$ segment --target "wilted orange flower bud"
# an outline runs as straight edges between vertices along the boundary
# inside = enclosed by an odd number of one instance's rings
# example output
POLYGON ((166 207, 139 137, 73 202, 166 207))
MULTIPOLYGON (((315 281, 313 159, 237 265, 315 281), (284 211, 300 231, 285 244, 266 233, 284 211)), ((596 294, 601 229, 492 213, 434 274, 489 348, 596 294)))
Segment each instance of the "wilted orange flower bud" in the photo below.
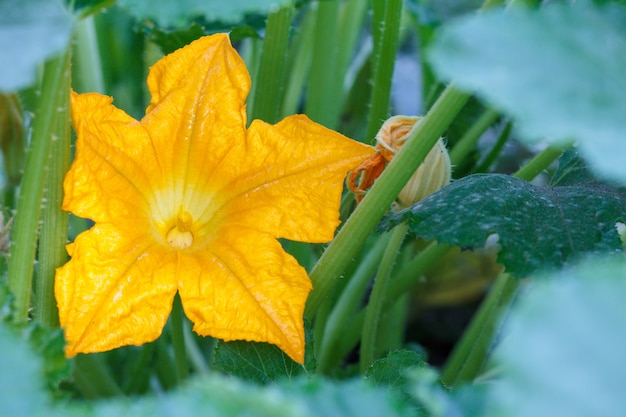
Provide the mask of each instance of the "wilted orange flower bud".
MULTIPOLYGON (((365 193, 404 144, 408 138, 408 134, 421 117, 417 116, 408 116, 398 115, 390 118, 383 124, 376 136, 377 143, 376 148, 377 152, 349 174, 348 181, 348 187, 355 194, 357 201, 361 201, 365 193)), ((448 153, 442 139, 439 139, 403 189, 396 200, 397 208, 402 209, 416 203, 449 183, 451 176, 451 165, 448 153)))

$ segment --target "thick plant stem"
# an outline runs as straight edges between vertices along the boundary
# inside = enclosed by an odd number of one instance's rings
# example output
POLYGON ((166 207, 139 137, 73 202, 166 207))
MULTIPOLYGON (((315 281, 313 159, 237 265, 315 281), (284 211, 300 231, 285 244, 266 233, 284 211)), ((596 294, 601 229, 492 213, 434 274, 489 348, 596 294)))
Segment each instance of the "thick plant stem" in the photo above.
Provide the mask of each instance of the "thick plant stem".
POLYGON ((103 67, 99 52, 97 34, 93 15, 79 21, 76 27, 76 35, 74 36, 73 73, 72 80, 73 88, 79 92, 98 92, 104 95, 105 91, 104 82, 102 69, 103 67))
POLYGON ((446 244, 439 244, 433 241, 414 258, 403 266, 396 274, 390 285, 388 296, 388 300, 395 300, 411 289, 421 278, 422 274, 426 272, 435 265, 450 251, 451 247, 446 244))
POLYGON ((88 399, 92 399, 112 397, 117 397, 125 395, 107 368, 102 362, 102 356, 90 354, 84 355, 81 354, 75 358, 75 367, 73 375, 76 385, 83 396, 88 399))
POLYGON ((165 337, 160 337, 156 342, 156 373, 159 381, 165 390, 171 389, 178 385, 179 381, 176 366, 175 359, 171 356, 169 340, 165 337))
POLYGON ((379 27, 375 28, 374 39, 375 44, 374 48, 373 65, 372 96, 370 102, 370 110, 368 116, 368 122, 365 141, 371 141, 386 118, 387 120, 389 110, 391 87, 395 62, 396 54, 398 48, 400 27, 400 20, 402 9, 403 0, 386 0, 385 3, 383 18, 378 22, 379 27))
MULTIPOLYGON (((197 374, 205 375, 210 372, 210 358, 205 358, 201 350, 191 329, 191 326, 185 326, 183 329, 185 342, 185 346, 187 350, 187 357, 192 368, 197 374)), ((212 341, 212 345, 216 344, 214 339, 208 339, 212 341)), ((213 351, 213 348, 208 350, 213 351)))
POLYGON ((329 128, 334 128, 339 119, 339 98, 342 94, 342 80, 335 71, 337 48, 337 38, 340 1, 318 1, 317 6, 317 11, 315 32, 313 48, 313 54, 305 107, 306 114, 313 120, 329 128))
POLYGON ((328 373, 343 357, 337 355, 337 346, 340 340, 344 335, 346 328, 352 326, 351 321, 352 316, 358 309, 370 282, 388 244, 391 233, 387 233, 378 238, 375 244, 363 259, 344 290, 341 294, 327 320, 322 339, 318 343, 317 362, 317 373, 328 373))
POLYGON ((498 136, 492 148, 480 163, 474 172, 477 173, 483 173, 488 171, 489 169, 499 156, 503 149, 510 136, 512 128, 512 122, 508 121, 498 136))
POLYGON ((27 322, 33 277, 37 239, 44 187, 46 180, 50 146, 53 139, 52 130, 53 123, 56 113, 56 106, 60 101, 60 97, 65 93, 63 79, 66 75, 67 67, 67 57, 64 53, 48 61, 45 65, 40 98, 36 114, 33 121, 33 128, 30 147, 27 155, 26 164, 18 198, 14 227, 12 233, 12 243, 10 251, 10 261, 8 267, 7 283, 15 298, 14 311, 14 322, 27 322))
POLYGON ((570 146, 570 144, 564 144, 560 145, 550 145, 532 159, 517 171, 513 176, 528 181, 533 179, 543 171, 562 154, 563 150, 570 146))
POLYGON ((187 379, 189 372, 184 334, 184 317, 182 305, 179 294, 176 294, 174 301, 170 321, 171 319, 171 333, 177 377, 179 383, 187 379))
MULTIPOLYGON (((507 274, 502 274, 495 283, 486 299, 485 299, 449 358, 442 373, 442 382, 450 387, 461 382, 471 380, 479 374, 488 354, 502 316, 509 307, 515 296, 520 281, 511 277, 507 274)), ((512 176, 529 181, 545 169, 560 156, 562 152, 568 145, 564 144, 560 146, 553 145, 546 148, 512 176)))
POLYGON ((448 360, 442 373, 441 379, 444 385, 451 387, 463 382, 472 380, 481 370, 491 347, 492 341, 502 319, 502 313, 511 305, 520 282, 516 279, 511 277, 507 274, 501 274, 492 287, 487 297, 483 302, 460 341, 455 347, 448 360))
POLYGON ((377 342, 380 318, 387 298, 387 291, 393 268, 398 253, 408 230, 408 224, 404 222, 393 229, 391 238, 382 259, 380 267, 376 276, 368 304, 365 311, 365 317, 362 332, 360 354, 360 369, 363 374, 377 357, 377 342))
POLYGON ((363 245, 368 235, 389 207, 414 172, 469 98, 468 94, 460 91, 453 87, 448 87, 427 115, 413 127, 406 143, 374 184, 366 196, 341 229, 333 242, 324 253, 310 273, 314 288, 307 302, 305 316, 311 319, 334 285, 336 280, 342 273, 363 245))
POLYGON ((296 113, 298 110, 306 81, 312 58, 311 50, 313 49, 315 24, 316 22, 315 10, 309 8, 297 30, 294 38, 289 47, 288 59, 289 59, 288 65, 289 70, 285 77, 285 87, 282 106, 280 114, 281 118, 296 113))
MULTIPOLYGON (((438 263, 445 254, 450 250, 450 246, 443 244, 439 244, 433 242, 424 249, 409 263, 400 271, 396 274, 390 283, 383 311, 387 312, 395 303, 401 297, 406 294, 409 290, 421 277, 425 273, 438 263)), ((362 309, 359 313, 351 317, 349 322, 349 326, 343 326, 343 332, 339 341, 333 345, 335 365, 357 345, 365 319, 365 309, 362 309)))
POLYGON ((41 227, 38 252, 38 267, 36 282, 34 317, 43 325, 53 327, 58 326, 58 314, 54 292, 54 282, 56 269, 67 261, 67 254, 65 249, 68 233, 68 213, 61 209, 63 197, 63 179, 69 167, 70 159, 70 123, 69 104, 70 82, 70 61, 68 53, 66 58, 64 75, 61 84, 57 103, 55 107, 53 128, 50 133, 51 137, 50 154, 48 162, 47 184, 44 192, 45 200, 43 206, 41 227))
POLYGON ((138 359, 134 360, 132 365, 129 369, 129 374, 130 376, 124 386, 124 392, 128 395, 138 394, 144 391, 148 383, 150 371, 149 365, 154 353, 155 342, 142 345, 141 352, 138 359))
POLYGON ((251 109, 251 120, 260 119, 269 123, 274 123, 279 120, 282 103, 285 70, 287 58, 288 41, 294 2, 290 2, 276 11, 269 14, 266 27, 265 37, 258 70, 255 82, 254 102, 251 109))
POLYGON ((473 125, 467 131, 450 151, 450 159, 453 166, 461 163, 464 159, 474 148, 482 135, 499 117, 499 113, 492 109, 487 109, 473 125))
MULTIPOLYGON (((354 51, 357 50, 363 22, 368 11, 368 0, 345 0, 342 5, 340 11, 338 34, 339 43, 337 53, 337 70, 340 74, 344 93, 346 93, 346 75, 351 62, 354 60, 354 51)), ((348 95, 342 93, 340 109, 342 108, 348 95)))

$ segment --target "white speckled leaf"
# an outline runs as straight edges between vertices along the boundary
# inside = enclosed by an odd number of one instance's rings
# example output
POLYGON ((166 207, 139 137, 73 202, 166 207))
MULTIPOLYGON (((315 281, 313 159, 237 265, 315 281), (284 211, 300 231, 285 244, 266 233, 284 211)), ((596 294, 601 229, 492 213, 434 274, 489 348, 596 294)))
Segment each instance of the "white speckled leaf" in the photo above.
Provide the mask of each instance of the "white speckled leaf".
POLYGON ((626 220, 626 194, 608 186, 592 183, 576 186, 538 187, 510 176, 499 174, 482 174, 466 177, 453 183, 408 209, 389 217, 381 223, 381 228, 386 230, 403 221, 408 221, 412 232, 420 236, 463 247, 482 247, 489 235, 498 234, 501 249, 498 255, 498 261, 506 266, 508 272, 517 277, 523 277, 539 268, 561 266, 587 252, 615 252, 621 250, 621 242, 615 227, 617 220, 626 220))

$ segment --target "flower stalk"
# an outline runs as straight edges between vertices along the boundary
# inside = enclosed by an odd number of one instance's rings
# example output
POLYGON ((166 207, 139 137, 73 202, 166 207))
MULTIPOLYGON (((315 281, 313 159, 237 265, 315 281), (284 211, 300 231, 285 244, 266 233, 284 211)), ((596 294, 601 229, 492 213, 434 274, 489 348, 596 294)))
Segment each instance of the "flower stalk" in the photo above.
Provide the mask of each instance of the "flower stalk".
MULTIPOLYGON (((18 198, 10 252, 10 261, 8 265, 7 283, 15 298, 14 322, 26 322, 28 318, 35 260, 38 231, 48 167, 49 151, 54 138, 52 133, 55 119, 58 115, 57 105, 62 102, 62 98, 67 92, 63 89, 67 86, 62 80, 67 77, 68 65, 67 51, 45 63, 40 99, 33 123, 33 129, 30 147, 28 152, 23 176, 18 198)), ((62 108, 63 118, 66 110, 62 108)))
POLYGON ((289 1, 286 5, 268 15, 265 37, 263 44, 258 71, 253 85, 255 90, 253 94, 254 100, 250 110, 251 114, 251 120, 260 119, 270 123, 276 123, 280 118, 280 114, 284 93, 284 79, 286 72, 288 42, 293 10, 293 1, 289 1))
POLYGON ((60 86, 51 137, 50 152, 45 190, 38 250, 38 266, 35 285, 36 285, 34 315, 37 320, 45 326, 54 327, 58 326, 58 315, 56 303, 54 296, 54 279, 56 269, 67 261, 67 253, 65 248, 68 232, 68 213, 61 209, 63 197, 63 179, 69 167, 70 161, 70 122, 69 99, 71 79, 69 54, 67 54, 64 66, 65 70, 60 86))
MULTIPOLYGON (((461 382, 471 380, 477 376, 482 369, 503 315, 510 308, 521 282, 507 274, 501 274, 491 289, 487 297, 481 304, 478 311, 473 318, 465 332, 448 359, 442 372, 441 380, 446 386, 451 387, 461 382)), ((531 180, 556 160, 569 145, 564 144, 560 146, 551 145, 538 154, 516 172, 513 176, 527 181, 531 180)))
POLYGON ((374 2, 374 27, 374 46, 372 92, 366 132, 366 140, 372 139, 380 127, 382 121, 387 120, 391 96, 391 85, 399 41, 400 25, 403 4, 403 0, 388 0, 384 2, 374 2))
POLYGON ((420 123, 415 125, 410 132, 406 143, 374 184, 366 196, 346 222, 333 241, 317 262, 310 275, 314 288, 309 297, 304 317, 312 318, 334 285, 336 280, 348 266, 352 259, 362 248, 367 237, 390 206, 409 179, 422 162, 467 101, 470 95, 450 85, 420 123))

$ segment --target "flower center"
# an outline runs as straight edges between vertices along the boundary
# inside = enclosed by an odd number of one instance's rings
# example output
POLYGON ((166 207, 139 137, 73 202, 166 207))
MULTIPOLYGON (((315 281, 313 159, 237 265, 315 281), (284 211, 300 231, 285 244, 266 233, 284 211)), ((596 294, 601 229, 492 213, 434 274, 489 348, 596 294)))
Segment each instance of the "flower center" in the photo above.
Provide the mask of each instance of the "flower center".
POLYGON ((190 214, 181 208, 177 217, 175 226, 170 229, 166 236, 168 242, 173 248, 182 249, 189 247, 193 242, 193 235, 191 231, 193 220, 190 214))

